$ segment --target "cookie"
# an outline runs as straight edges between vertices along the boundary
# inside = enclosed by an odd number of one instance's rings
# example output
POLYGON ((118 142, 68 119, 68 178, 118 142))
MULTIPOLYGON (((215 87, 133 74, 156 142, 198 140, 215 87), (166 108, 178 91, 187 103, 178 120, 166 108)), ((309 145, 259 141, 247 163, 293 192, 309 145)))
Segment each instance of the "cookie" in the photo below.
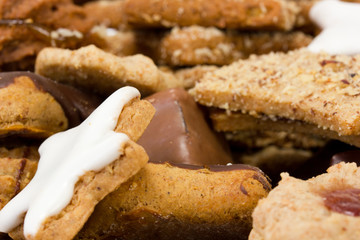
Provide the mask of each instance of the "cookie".
POLYGON ((290 1, 276 0, 265 1, 261 0, 253 1, 212 1, 210 2, 202 0, 190 1, 170 1, 164 0, 160 1, 154 0, 149 1, 141 0, 125 0, 124 11, 126 20, 131 26, 142 27, 162 27, 185 26, 198 25, 208 27, 248 29, 274 29, 289 30, 293 28, 297 14, 299 10, 295 3, 290 1))
POLYGON ((171 74, 159 70, 151 59, 142 55, 136 55, 122 58, 103 51, 92 45, 72 51, 64 49, 54 48, 44 48, 38 55, 35 67, 36 73, 50 78, 60 82, 87 89, 103 95, 109 95, 117 89, 127 85, 138 88, 142 95, 146 95, 169 88, 181 86, 181 83, 171 74))
POLYGON ((81 228, 91 214, 97 203, 138 171, 147 163, 148 157, 143 148, 135 143, 150 121, 154 113, 154 109, 148 101, 139 100, 139 93, 135 88, 127 87, 118 90, 106 100, 80 125, 65 132, 59 133, 47 139, 39 148, 40 155, 39 166, 35 176, 25 189, 18 194, 0 211, 0 226, 2 232, 10 232, 10 236, 15 239, 22 239, 24 235, 28 239, 72 239, 81 228), (27 212, 23 223, 23 212, 27 212), (134 130, 129 130, 129 126, 134 126, 134 130), (67 229, 67 232, 59 231, 59 229, 67 229), (71 176, 68 180, 66 176, 71 176))
POLYGON ((360 59, 359 55, 350 56, 342 55, 333 56, 326 53, 313 53, 304 48, 286 53, 272 53, 260 56, 253 56, 246 60, 241 60, 204 76, 191 91, 196 100, 203 105, 224 109, 228 111, 240 111, 254 115, 265 115, 273 119, 281 118, 302 121, 324 129, 328 129, 344 136, 359 135, 360 131, 358 106, 359 88, 356 83, 359 76, 358 63, 360 59))
POLYGON ((360 172, 355 163, 348 164, 340 163, 329 168, 327 173, 318 176, 305 181, 291 177, 286 173, 281 174, 282 179, 277 187, 274 188, 265 199, 260 200, 253 213, 253 228, 249 237, 250 240, 263 239, 358 239, 360 235, 358 227, 360 220, 358 216, 360 215, 359 206, 360 182, 359 180, 360 172))
POLYGON ((224 111, 213 111, 210 115, 214 128, 218 131, 232 132, 253 131, 266 131, 269 129, 276 132, 283 132, 307 135, 307 142, 312 138, 321 138, 325 140, 333 139, 341 141, 355 146, 360 147, 360 140, 359 136, 355 134, 351 135, 339 135, 338 132, 327 129, 320 128, 314 124, 307 123, 299 120, 290 120, 285 118, 269 117, 265 115, 256 116, 252 116, 249 114, 244 114, 238 111, 228 114, 224 111))
POLYGON ((0 137, 5 137, 11 135, 40 138, 45 138, 57 132, 63 131, 70 127, 73 127, 81 123, 98 105, 101 101, 95 96, 91 96, 74 88, 57 83, 51 80, 29 72, 2 72, 0 76, 0 137))
POLYGON ((88 3, 82 6, 74 4, 72 0, 23 0, 19 1, 3 0, 0 6, 0 33, 2 37, 0 39, 0 47, 2 51, 0 55, 0 67, 3 71, 24 70, 28 70, 33 71, 35 59, 39 51, 45 47, 57 47, 75 49, 88 42, 87 35, 94 26, 99 25, 104 25, 112 27, 118 26, 123 23, 121 11, 122 1, 98 1, 88 3))
POLYGON ((206 73, 211 72, 212 72, 218 69, 218 67, 213 65, 198 65, 198 66, 187 68, 182 68, 174 71, 174 75, 181 81, 185 89, 189 89, 194 87, 196 82, 200 80, 206 73))
POLYGON ((164 163, 164 162, 197 165, 203 166, 219 164, 225 165, 229 163, 233 163, 229 148, 223 136, 214 132, 208 122, 204 113, 189 94, 183 88, 175 88, 156 93, 146 98, 155 108, 156 112, 150 123, 137 143, 143 146, 149 156, 149 161, 164 163))
POLYGON ((0 160, 0 210, 15 196, 28 184, 33 177, 36 171, 37 167, 37 160, 32 160, 25 158, 1 157, 0 160))
POLYGON ((247 239, 248 233, 251 226, 251 212, 259 199, 265 197, 271 186, 259 169, 243 165, 214 166, 209 169, 187 165, 177 165, 148 163, 139 173, 122 185, 98 204, 93 214, 75 239, 101 239, 105 236, 109 238, 130 239, 241 239, 247 239))
POLYGON ((212 27, 191 26, 181 28, 175 27, 160 40, 157 61, 161 64, 172 66, 216 65, 226 65, 238 60, 248 58, 252 53, 257 55, 280 51, 285 52, 306 46, 312 41, 313 37, 298 31, 292 32, 242 32, 234 30, 229 30, 225 31, 212 27))

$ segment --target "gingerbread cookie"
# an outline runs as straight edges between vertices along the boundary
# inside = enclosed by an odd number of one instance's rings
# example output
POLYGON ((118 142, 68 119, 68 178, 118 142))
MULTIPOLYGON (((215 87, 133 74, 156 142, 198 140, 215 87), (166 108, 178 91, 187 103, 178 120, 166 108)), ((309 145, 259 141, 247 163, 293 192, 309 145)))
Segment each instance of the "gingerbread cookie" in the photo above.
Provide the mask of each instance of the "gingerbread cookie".
POLYGON ((90 215, 97 203, 138 171, 146 164, 148 158, 144 149, 131 140, 136 141, 149 123, 154 113, 153 107, 146 101, 139 100, 139 93, 135 88, 127 87, 115 92, 80 125, 65 132, 59 133, 47 139, 39 148, 40 155, 39 166, 35 176, 25 189, 18 194, 0 211, 0 226, 2 232, 9 232, 14 239, 22 239, 23 235, 28 239, 44 239, 48 238, 65 239, 72 239, 80 229, 90 215), (67 229, 66 234, 58 229, 67 229), (27 212, 24 220, 23 212, 27 212), (67 185, 62 183, 67 180, 67 185), (129 126, 135 128, 129 130, 129 126), (65 176, 71 176, 70 180, 65 176))
POLYGON ((282 179, 277 187, 270 192, 267 198, 260 200, 253 213, 253 228, 249 237, 250 240, 293 239, 356 239, 360 238, 360 232, 358 226, 360 222, 359 200, 360 192, 360 170, 355 163, 348 164, 340 163, 329 168, 327 173, 318 176, 305 181, 291 177, 286 173, 282 173, 282 179))
POLYGON ((213 166, 209 169, 187 165, 177 165, 148 163, 141 171, 98 204, 93 214, 75 239, 98 239, 104 236, 111 238, 128 239, 194 239, 246 239, 251 225, 251 213, 258 200, 266 196, 270 189, 270 185, 266 178, 259 169, 243 165, 213 166))
POLYGON ((146 95, 169 88, 181 86, 181 84, 172 74, 159 70, 151 59, 142 55, 136 55, 122 58, 105 52, 95 46, 91 45, 73 51, 56 48, 47 48, 42 50, 39 54, 36 60, 36 72, 39 74, 61 82, 87 89, 105 95, 110 94, 120 87, 128 85, 133 86, 139 89, 142 95, 146 95))

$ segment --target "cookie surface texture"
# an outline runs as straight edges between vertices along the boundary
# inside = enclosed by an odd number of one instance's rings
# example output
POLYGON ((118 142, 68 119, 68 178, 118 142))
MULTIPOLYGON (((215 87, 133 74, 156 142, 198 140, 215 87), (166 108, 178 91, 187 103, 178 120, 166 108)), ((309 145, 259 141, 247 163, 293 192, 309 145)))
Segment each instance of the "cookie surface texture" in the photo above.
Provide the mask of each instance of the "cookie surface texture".
POLYGON ((360 238, 360 231, 358 227, 360 223, 360 170, 355 163, 340 163, 329 168, 327 173, 318 176, 305 181, 291 177, 286 173, 282 173, 282 179, 277 187, 272 190, 266 199, 260 200, 253 213, 253 227, 249 239, 254 240, 291 239, 356 239, 360 238))
POLYGON ((120 57, 107 53, 92 45, 73 51, 55 48, 45 48, 39 54, 36 60, 35 71, 39 74, 48 77, 57 81, 97 92, 103 95, 107 95, 124 86, 132 86, 138 88, 143 96, 162 90, 173 87, 181 86, 178 80, 170 74, 159 70, 151 59, 142 55, 137 55, 126 57, 120 57))
POLYGON ((259 198, 265 197, 270 189, 270 185, 263 173, 256 168, 240 164, 229 166, 215 166, 209 169, 185 164, 181 165, 160 164, 148 163, 142 170, 118 189, 109 195, 97 206, 95 211, 76 239, 99 239, 103 236, 125 239, 193 239, 195 235, 197 239, 216 239, 222 237, 226 239, 247 239, 251 222, 251 213, 259 198))

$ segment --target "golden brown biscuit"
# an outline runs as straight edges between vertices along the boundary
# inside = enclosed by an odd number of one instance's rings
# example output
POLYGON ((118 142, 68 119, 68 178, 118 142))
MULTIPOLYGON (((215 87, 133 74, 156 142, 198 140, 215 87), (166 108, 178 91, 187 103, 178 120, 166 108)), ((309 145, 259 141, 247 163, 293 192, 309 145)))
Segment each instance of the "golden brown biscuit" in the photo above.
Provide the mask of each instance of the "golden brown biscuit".
MULTIPOLYGON (((59 213, 53 216, 47 217, 40 227, 35 236, 26 236, 31 239, 72 239, 81 228, 91 214, 96 204, 108 194, 113 191, 122 183, 132 176, 144 166, 148 162, 148 157, 143 148, 131 140, 128 140, 123 147, 123 155, 105 167, 98 171, 89 171, 79 178, 74 188, 74 193, 71 202, 59 213), (66 229, 66 231, 59 231, 59 229, 66 229)), ((115 131, 128 133, 130 139, 137 140, 150 121, 154 113, 154 109, 149 102, 137 98, 133 98, 124 108, 119 117, 118 123, 115 131), (134 125, 136 126, 134 130, 127 129, 134 125), (131 123, 126 122, 131 120, 131 123), (127 108, 131 109, 125 110, 127 108)), ((9 235, 15 239, 23 239, 22 225, 15 228, 9 235)))
POLYGON ((299 32, 253 32, 251 33, 228 30, 224 31, 211 27, 190 26, 182 28, 175 27, 160 40, 157 61, 162 64, 174 66, 213 65, 227 65, 239 59, 243 59, 247 58, 252 54, 265 54, 271 52, 285 52, 307 46, 312 40, 312 36, 299 32))
POLYGON ((217 0, 213 1, 197 0, 196 1, 182 0, 126 0, 124 8, 124 13, 128 23, 131 25, 139 27, 162 27, 185 26, 197 25, 209 27, 212 26, 222 28, 263 29, 272 29, 291 30, 295 22, 296 16, 299 10, 297 6, 292 2, 278 0, 234 1, 236 0, 226 1, 217 0))
POLYGON ((274 119, 283 118, 302 121, 326 129, 336 132, 340 135, 360 135, 360 129, 359 95, 360 89, 357 84, 360 55, 348 56, 342 55, 332 56, 326 53, 313 53, 305 49, 301 49, 283 53, 275 53, 259 56, 253 56, 246 60, 240 60, 230 65, 206 75, 191 91, 197 101, 203 105, 220 108, 230 111, 240 111, 254 115, 264 115, 274 119))
POLYGON ((176 165, 148 163, 141 171, 98 204, 92 216, 78 235, 76 239, 103 239, 103 237, 125 239, 186 239, 195 237, 199 239, 215 239, 219 238, 230 239, 247 239, 248 232, 251 225, 251 212, 259 199, 265 197, 270 189, 270 185, 265 177, 258 169, 244 165, 222 166, 215 166, 209 169, 187 165, 176 165))
POLYGON ((128 85, 138 88, 142 95, 146 95, 169 88, 181 86, 181 83, 171 74, 159 70, 152 60, 142 55, 138 55, 121 58, 103 51, 92 45, 73 51, 55 48, 47 48, 42 50, 39 54, 36 60, 36 72, 41 75, 51 78, 60 82, 69 84, 90 90, 105 95, 110 94, 119 88, 128 85))
POLYGON ((90 96, 71 87, 56 83, 51 80, 29 72, 5 72, 0 74, 0 134, 1 138, 11 135, 39 138, 45 138, 57 132, 63 131, 70 127, 74 127, 83 121, 99 104, 99 99, 95 96, 90 96))
POLYGON ((37 167, 37 161, 24 158, 1 157, 0 160, 0 210, 17 194, 28 184, 33 177, 36 171, 37 167))

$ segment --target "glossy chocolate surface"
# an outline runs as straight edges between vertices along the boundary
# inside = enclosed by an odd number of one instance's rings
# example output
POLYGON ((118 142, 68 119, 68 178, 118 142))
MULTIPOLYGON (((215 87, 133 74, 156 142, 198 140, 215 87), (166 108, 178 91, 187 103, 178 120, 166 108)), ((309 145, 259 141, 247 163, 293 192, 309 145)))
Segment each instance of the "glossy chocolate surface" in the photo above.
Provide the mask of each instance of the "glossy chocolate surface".
POLYGON ((13 83, 16 78, 21 77, 27 77, 32 80, 35 86, 40 90, 51 94, 62 107, 68 119, 69 123, 69 127, 73 127, 79 124, 88 117, 93 110, 100 104, 100 100, 96 96, 92 96, 69 86, 57 83, 52 80, 30 72, 2 72, 0 75, 0 88, 4 88, 13 83))
POLYGON ((164 162, 185 164, 198 165, 200 166, 232 163, 232 159, 227 146, 216 134, 210 127, 203 113, 191 96, 184 89, 170 89, 150 96, 145 99, 152 103, 156 110, 155 115, 139 141, 137 142, 144 147, 149 156, 151 162, 164 162))
POLYGON ((334 165, 339 163, 342 162, 351 163, 349 162, 354 162, 358 165, 356 166, 360 166, 360 150, 351 150, 353 151, 348 151, 335 154, 331 159, 330 165, 334 165))
POLYGON ((327 208, 335 212, 351 216, 360 216, 360 189, 348 188, 344 189, 336 190, 324 193, 323 198, 324 196, 324 203, 327 208))

